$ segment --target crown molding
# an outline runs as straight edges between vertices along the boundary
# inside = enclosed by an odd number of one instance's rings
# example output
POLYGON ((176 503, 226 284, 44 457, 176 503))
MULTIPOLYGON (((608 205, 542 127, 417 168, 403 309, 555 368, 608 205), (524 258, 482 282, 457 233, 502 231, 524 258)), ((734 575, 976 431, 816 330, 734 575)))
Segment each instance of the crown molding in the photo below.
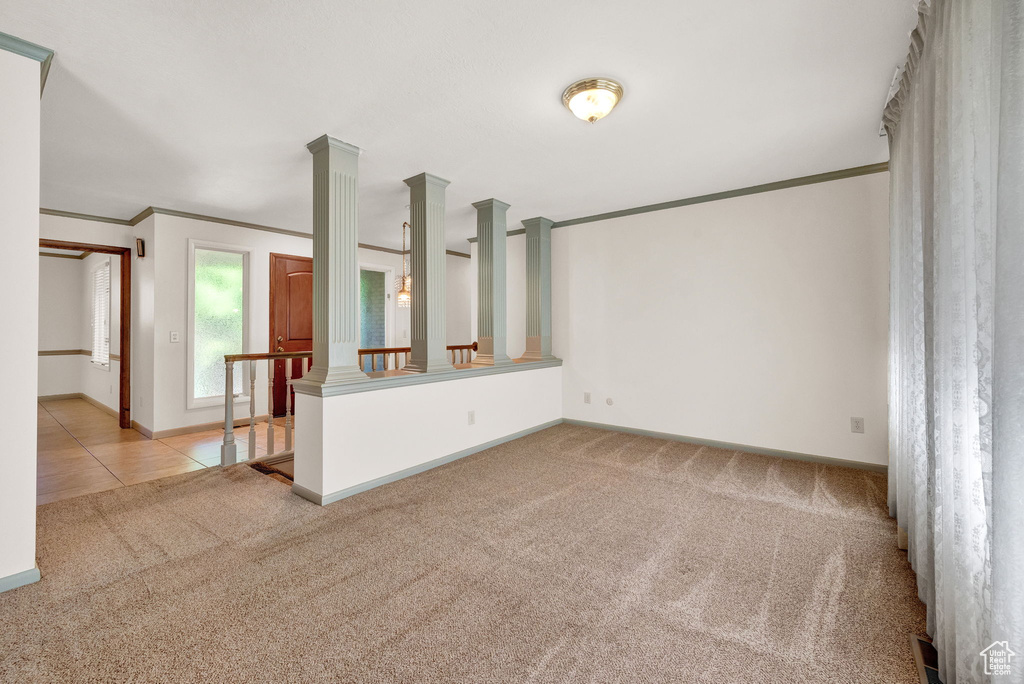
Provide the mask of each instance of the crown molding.
POLYGON ((54 54, 53 50, 35 44, 5 33, 0 32, 0 49, 40 62, 40 97, 43 92, 54 54))
MULTIPOLYGON (((615 211, 555 222, 552 224, 552 228, 571 226, 675 208, 796 187, 866 175, 887 171, 889 167, 888 161, 875 164, 867 165, 784 180, 737 189, 615 211)), ((523 234, 524 230, 520 229, 508 232, 509 236, 523 234)), ((475 243, 477 238, 468 238, 469 243, 475 243)))
POLYGON ((63 211, 44 208, 40 208, 39 213, 43 215, 71 218, 81 220, 101 222, 127 226, 131 226, 136 225, 129 220, 113 218, 81 213, 63 211))
MULTIPOLYGON (((179 211, 151 206, 146 208, 130 219, 121 219, 42 208, 39 214, 114 224, 133 227, 152 215, 159 214, 215 223, 308 239, 312 239, 313 235, 308 233, 199 214, 179 211)), ((390 248, 359 242, 358 247, 364 249, 402 255, 402 250, 390 248)), ((469 254, 452 250, 445 250, 448 255, 470 259, 469 254)), ((411 250, 406 250, 404 254, 411 254, 411 250)))

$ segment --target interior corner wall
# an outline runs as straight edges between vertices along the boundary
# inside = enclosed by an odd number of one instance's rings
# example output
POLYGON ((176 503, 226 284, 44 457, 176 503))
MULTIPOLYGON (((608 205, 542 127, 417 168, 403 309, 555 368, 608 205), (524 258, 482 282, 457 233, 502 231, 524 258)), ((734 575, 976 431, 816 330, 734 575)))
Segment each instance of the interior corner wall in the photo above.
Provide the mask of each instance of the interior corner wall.
POLYGON ((0 569, 0 587, 28 583, 35 567, 36 509, 36 417, 38 333, 40 147, 40 63, 0 49, 0 91, 3 101, 0 111, 0 232, 4 237, 4 249, 0 251, 0 276, 5 297, 0 302, 0 316, 10 324, 17 324, 17 334, 9 335, 4 349, 9 360, 4 369, 4 390, 0 395, 0 412, 4 426, 4 447, 0 452, 0 569))
POLYGON ((564 416, 570 418, 710 440, 876 464, 887 464, 888 173, 880 173, 556 229, 552 233, 553 285, 553 352, 564 360, 564 416), (851 417, 865 418, 865 434, 851 433, 851 417), (584 392, 591 393, 591 404, 584 404, 584 392))

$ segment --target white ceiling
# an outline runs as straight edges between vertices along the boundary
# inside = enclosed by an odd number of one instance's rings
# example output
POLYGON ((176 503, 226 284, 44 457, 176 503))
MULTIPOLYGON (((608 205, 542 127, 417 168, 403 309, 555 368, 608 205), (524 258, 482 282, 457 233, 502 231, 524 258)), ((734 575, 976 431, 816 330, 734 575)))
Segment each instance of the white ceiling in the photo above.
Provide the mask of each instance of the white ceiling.
POLYGON ((399 247, 409 198, 402 179, 424 171, 448 178, 448 247, 464 250, 476 227, 471 202, 493 197, 510 203, 509 225, 538 214, 560 220, 883 161, 889 156, 877 127, 894 68, 904 61, 916 17, 912 0, 824 2, 820 0, 608 2, 600 0, 468 0, 462 1, 200 0, 2 0, 0 30, 57 51, 42 102, 42 207, 128 219, 149 205, 310 232, 312 171, 306 143, 325 133, 361 147, 360 241, 399 247), (624 84, 624 100, 609 117, 592 126, 576 119, 560 103, 560 93, 570 82, 585 76, 609 76, 624 84))

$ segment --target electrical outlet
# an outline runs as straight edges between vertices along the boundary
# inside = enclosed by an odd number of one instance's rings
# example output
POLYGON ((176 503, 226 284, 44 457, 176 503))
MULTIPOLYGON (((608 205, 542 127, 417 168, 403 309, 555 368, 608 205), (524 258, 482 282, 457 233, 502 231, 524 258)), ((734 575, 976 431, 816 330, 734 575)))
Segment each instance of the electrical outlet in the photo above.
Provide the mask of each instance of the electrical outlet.
POLYGON ((864 419, 859 417, 851 417, 851 433, 865 433, 864 423, 864 419))
POLYGON ((472 410, 468 412, 468 425, 472 426, 473 425, 475 424, 475 411, 472 410))
POLYGON ((180 343, 180 333, 175 331, 171 331, 169 336, 171 343, 180 343))
POLYGON ((583 396, 583 400, 585 404, 590 404, 591 402, 591 393, 589 392, 584 392, 583 396))

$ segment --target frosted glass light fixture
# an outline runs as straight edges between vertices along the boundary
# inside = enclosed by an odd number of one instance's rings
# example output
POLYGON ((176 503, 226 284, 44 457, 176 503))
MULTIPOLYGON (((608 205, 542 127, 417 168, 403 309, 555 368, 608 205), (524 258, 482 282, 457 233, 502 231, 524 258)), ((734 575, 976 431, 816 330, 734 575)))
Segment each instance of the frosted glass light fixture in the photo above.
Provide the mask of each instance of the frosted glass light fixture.
POLYGON ((599 78, 588 78, 576 82, 567 87, 562 95, 563 104, 578 118, 593 123, 608 115, 621 99, 623 94, 622 85, 609 79, 599 78))
POLYGON ((396 298, 398 306, 402 308, 408 308, 411 304, 411 275, 408 274, 406 256, 406 230, 409 226, 408 222, 403 222, 403 241, 402 254, 403 260, 402 275, 396 279, 395 285, 397 290, 396 298))

